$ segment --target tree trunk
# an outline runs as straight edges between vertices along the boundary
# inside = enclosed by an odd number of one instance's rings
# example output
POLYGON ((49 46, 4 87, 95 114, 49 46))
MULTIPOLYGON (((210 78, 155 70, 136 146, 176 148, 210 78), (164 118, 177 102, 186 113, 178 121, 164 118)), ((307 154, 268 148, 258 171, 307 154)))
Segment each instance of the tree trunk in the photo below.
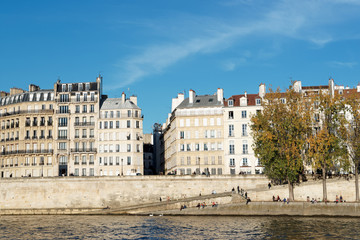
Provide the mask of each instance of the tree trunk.
POLYGON ((356 200, 354 201, 359 202, 359 184, 358 177, 359 161, 360 160, 356 159, 355 164, 355 186, 356 200))
POLYGON ((322 170, 323 186, 323 200, 326 204, 327 200, 327 193, 326 178, 326 169, 323 165, 322 170))
POLYGON ((294 187, 292 182, 288 181, 289 193, 289 201, 294 201, 294 187))

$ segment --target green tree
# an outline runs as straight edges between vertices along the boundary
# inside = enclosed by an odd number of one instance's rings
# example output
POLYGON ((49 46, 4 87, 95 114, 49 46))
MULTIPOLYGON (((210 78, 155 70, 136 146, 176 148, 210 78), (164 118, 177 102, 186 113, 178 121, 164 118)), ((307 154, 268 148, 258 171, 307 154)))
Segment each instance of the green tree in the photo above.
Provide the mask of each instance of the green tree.
POLYGON ((311 110, 307 107, 301 94, 297 92, 290 86, 285 92, 281 93, 279 89, 275 91, 270 90, 266 95, 262 105, 264 109, 251 118, 251 125, 254 142, 253 146, 255 154, 259 157, 261 163, 264 167, 264 172, 270 179, 279 181, 288 182, 289 194, 289 200, 294 201, 294 185, 299 179, 299 175, 304 171, 304 158, 306 154, 305 148, 307 143, 306 138, 311 132, 311 110))
POLYGON ((357 92, 353 92, 346 95, 344 100, 346 110, 345 111, 345 116, 347 116, 347 122, 345 132, 342 136, 345 143, 346 143, 349 155, 349 158, 354 167, 355 177, 355 190, 356 202, 359 202, 359 177, 360 155, 360 97, 357 92))
POLYGON ((322 169, 323 195, 323 201, 328 201, 326 180, 328 171, 333 169, 336 167, 340 167, 345 168, 347 165, 347 149, 341 137, 343 133, 343 127, 345 124, 344 120, 343 107, 340 96, 338 95, 333 96, 328 93, 319 91, 319 94, 313 95, 312 98, 315 108, 313 125, 314 127, 312 134, 308 139, 309 145, 309 159, 314 169, 322 169))

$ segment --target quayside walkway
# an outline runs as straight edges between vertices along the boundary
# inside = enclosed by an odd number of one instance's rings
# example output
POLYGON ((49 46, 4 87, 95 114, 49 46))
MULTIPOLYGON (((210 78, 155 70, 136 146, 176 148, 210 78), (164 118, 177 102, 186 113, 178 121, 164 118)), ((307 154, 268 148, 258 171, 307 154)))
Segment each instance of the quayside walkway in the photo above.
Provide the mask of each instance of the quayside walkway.
POLYGON ((182 205, 186 205, 188 208, 195 207, 200 203, 205 203, 209 206, 212 202, 216 202, 219 204, 227 204, 237 202, 243 202, 246 200, 241 195, 236 193, 230 192, 222 192, 224 193, 219 193, 186 198, 173 200, 168 200, 151 203, 139 204, 117 208, 106 208, 99 210, 81 213, 91 215, 91 214, 98 215, 104 214, 127 215, 135 215, 150 214, 153 212, 159 212, 160 215, 162 211, 172 210, 176 209, 179 210, 182 205))

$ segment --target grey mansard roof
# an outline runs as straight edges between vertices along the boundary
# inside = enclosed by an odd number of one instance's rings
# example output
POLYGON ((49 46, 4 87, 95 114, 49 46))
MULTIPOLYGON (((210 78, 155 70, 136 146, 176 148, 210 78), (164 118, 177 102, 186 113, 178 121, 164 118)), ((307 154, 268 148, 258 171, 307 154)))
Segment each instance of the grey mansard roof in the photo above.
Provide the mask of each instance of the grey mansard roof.
POLYGON ((125 103, 122 102, 122 98, 107 98, 102 102, 100 110, 105 110, 124 109, 140 109, 138 106, 128 99, 126 99, 125 103))
POLYGON ((189 98, 186 98, 180 105, 175 108, 177 109, 196 108, 216 107, 220 107, 224 104, 217 100, 217 96, 216 94, 214 95, 196 95, 194 99, 193 103, 189 103, 189 98))
POLYGON ((32 101, 30 102, 43 101, 52 101, 53 99, 51 95, 52 94, 55 92, 52 90, 37 90, 39 91, 30 92, 26 92, 9 96, 4 97, 0 98, 0 106, 13 104, 15 103, 26 102, 32 101))

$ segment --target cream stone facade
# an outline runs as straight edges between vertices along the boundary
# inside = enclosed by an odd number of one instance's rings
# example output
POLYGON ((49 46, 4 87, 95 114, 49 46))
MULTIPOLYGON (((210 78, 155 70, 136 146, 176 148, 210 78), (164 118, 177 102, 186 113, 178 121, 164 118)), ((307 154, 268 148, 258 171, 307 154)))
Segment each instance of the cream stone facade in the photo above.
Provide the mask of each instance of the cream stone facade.
POLYGON ((143 174, 142 137, 142 119, 141 110, 137 105, 137 98, 133 96, 128 99, 124 96, 120 99, 107 98, 101 91, 101 75, 94 82, 72 83, 61 83, 59 79, 54 85, 54 89, 44 90, 37 86, 31 84, 28 91, 13 87, 9 92, 0 92, 0 122, 1 126, 0 133, 1 140, 0 145, 0 178, 21 177, 85 176, 120 175, 121 170, 128 175, 139 173, 143 174), (111 124, 114 129, 107 128, 111 124))
POLYGON ((205 95, 197 96, 193 90, 189 90, 189 98, 185 99, 183 94, 179 94, 178 97, 172 100, 172 112, 164 126, 165 158, 165 174, 191 175, 190 174, 222 175, 224 171, 224 156, 223 145, 224 145, 223 108, 224 102, 222 89, 218 89, 216 94, 212 95, 205 95))
POLYGON ((224 114, 224 120, 225 146, 224 150, 225 160, 225 174, 257 174, 261 173, 263 168, 260 163, 259 159, 255 155, 252 147, 253 143, 253 139, 251 135, 251 117, 262 109, 261 103, 265 94, 265 85, 260 83, 259 90, 259 94, 249 94, 245 93, 241 95, 233 95, 225 101, 224 114))
POLYGON ((143 117, 141 113, 141 109, 137 106, 137 97, 133 96, 128 99, 126 99, 125 93, 122 93, 122 98, 110 98, 104 99, 101 105, 98 134, 98 146, 99 174, 100 176, 125 175, 130 175, 143 174, 143 117))

